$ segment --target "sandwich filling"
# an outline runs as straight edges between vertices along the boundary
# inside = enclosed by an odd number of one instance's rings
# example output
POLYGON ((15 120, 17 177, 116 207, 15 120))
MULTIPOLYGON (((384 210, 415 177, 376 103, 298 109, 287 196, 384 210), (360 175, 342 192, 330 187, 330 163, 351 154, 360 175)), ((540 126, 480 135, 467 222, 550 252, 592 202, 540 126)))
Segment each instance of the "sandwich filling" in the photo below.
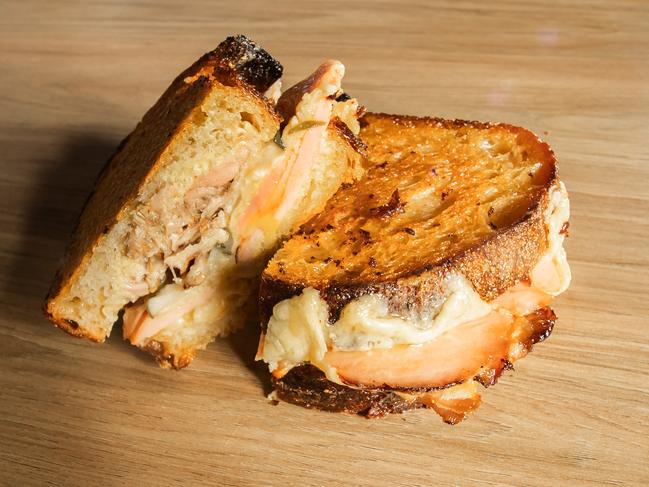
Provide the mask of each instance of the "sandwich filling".
MULTIPOLYGON (((316 170, 315 163, 327 148, 324 141, 331 118, 338 117, 358 134, 357 100, 335 101, 341 90, 344 66, 337 61, 327 61, 317 71, 320 75, 296 102, 295 111, 275 138, 260 148, 249 147, 247 134, 256 130, 253 120, 245 121, 238 129, 230 156, 195 180, 183 197, 183 204, 172 206, 163 204, 177 189, 170 185, 157 192, 136 214, 125 248, 132 256, 146 256, 145 271, 140 279, 129 286, 131 305, 126 308, 123 317, 123 336, 135 345, 145 346, 152 340, 167 342, 177 340, 193 332, 186 324, 223 321, 224 332, 235 327, 237 318, 228 309, 243 307, 251 298, 258 274, 267 254, 276 246, 279 238, 303 220, 297 210, 304 210, 309 181, 316 170)), ((279 86, 274 84, 267 96, 277 99, 279 86)))
POLYGON ((322 370, 330 381, 340 384, 365 387, 420 388, 442 387, 469 380, 484 370, 497 368, 503 360, 513 360, 524 354, 518 339, 519 318, 548 305, 553 298, 567 289, 571 277, 563 245, 563 228, 569 217, 569 203, 563 182, 549 190, 549 203, 544 214, 548 239, 548 248, 531 272, 529 282, 519 282, 491 302, 483 300, 463 275, 456 273, 448 274, 444 280, 445 299, 432 316, 398 316, 391 314, 386 299, 377 294, 367 294, 351 301, 344 307, 336 323, 328 324, 328 306, 316 289, 307 288, 299 295, 280 302, 274 308, 265 333, 261 338, 258 357, 268 363, 275 378, 282 378, 291 368, 308 362, 322 370))

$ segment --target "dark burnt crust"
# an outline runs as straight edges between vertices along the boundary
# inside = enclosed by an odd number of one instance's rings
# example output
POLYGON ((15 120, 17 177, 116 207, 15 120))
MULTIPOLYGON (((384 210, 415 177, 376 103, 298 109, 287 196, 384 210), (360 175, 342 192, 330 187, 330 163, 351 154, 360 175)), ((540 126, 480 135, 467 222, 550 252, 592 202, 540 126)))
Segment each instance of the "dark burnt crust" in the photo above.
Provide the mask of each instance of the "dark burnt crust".
POLYGON ((178 134, 191 122, 192 115, 215 86, 215 81, 223 85, 236 86, 262 104, 275 119, 280 120, 273 106, 263 95, 263 90, 281 76, 281 65, 262 49, 243 36, 228 38, 214 50, 204 55, 191 66, 178 75, 133 131, 121 143, 102 169, 92 191, 86 201, 64 255, 63 262, 55 276, 44 305, 45 314, 56 326, 73 335, 101 342, 105 340, 105 335, 90 332, 79 325, 72 325, 63 317, 57 315, 54 309, 54 300, 66 290, 81 272, 96 246, 123 216, 128 203, 134 199, 149 175, 157 170, 160 157, 178 134), (261 69, 260 73, 254 74, 254 69, 261 69))
POLYGON ((284 300, 301 293, 304 287, 303 283, 290 283, 268 278, 267 276, 262 275, 261 280, 260 289, 264 291, 259 293, 259 306, 260 320, 264 330, 272 314, 272 309, 274 305, 284 300))
MULTIPOLYGON (((368 417, 378 417, 393 413, 400 413, 410 409, 427 407, 417 399, 408 402, 394 391, 414 394, 438 390, 458 385, 459 383, 449 384, 443 388, 406 388, 398 389, 386 387, 378 388, 366 388, 342 385, 329 381, 323 372, 311 364, 304 364, 291 369, 282 379, 273 379, 273 384, 278 398, 290 403, 309 408, 314 408, 332 412, 342 412, 358 414, 368 417)), ((526 323, 519 341, 523 348, 523 355, 529 353, 534 345, 549 337, 556 321, 556 316, 550 307, 546 307, 535 311, 525 317, 526 323)), ((513 365, 508 359, 503 358, 498 368, 481 371, 474 379, 486 387, 493 386, 506 370, 513 370, 513 365)))
POLYGON ((407 401, 398 395, 390 391, 356 389, 344 386, 328 381, 323 373, 315 367, 309 364, 305 364, 294 368, 280 380, 272 380, 276 395, 281 400, 307 408, 314 408, 327 411, 357 414, 371 418, 384 416, 388 414, 399 413, 412 409, 424 407, 425 406, 417 401, 407 401))
POLYGON ((283 66, 267 52, 244 35, 227 37, 209 56, 215 56, 219 61, 216 69, 216 73, 222 73, 228 78, 233 74, 245 84, 255 88, 258 92, 263 93, 282 76, 283 66))
POLYGON ((329 129, 334 129, 340 137, 350 145, 352 149, 364 157, 367 157, 367 146, 358 136, 354 134, 348 126, 339 117, 333 117, 329 124, 329 129))
POLYGON ((551 187, 559 182, 555 157, 551 148, 534 134, 526 129, 506 124, 408 116, 367 113, 361 120, 362 126, 366 126, 374 119, 388 118, 395 125, 415 128, 424 125, 456 129, 462 127, 477 129, 501 128, 515 133, 522 139, 521 143, 534 144, 543 155, 544 164, 535 177, 543 184, 530 196, 527 211, 517 220, 506 227, 502 227, 482 241, 442 261, 422 263, 420 267, 411 269, 396 279, 389 280, 379 275, 368 277, 365 281, 352 283, 338 282, 315 283, 302 280, 297 276, 286 275, 276 276, 264 271, 260 293, 261 299, 260 317, 264 329, 272 313, 272 307, 280 301, 301 293, 302 289, 309 286, 317 288, 329 307, 329 322, 337 320, 342 309, 348 302, 365 294, 378 293, 388 298, 390 311, 398 314, 422 311, 438 300, 442 281, 447 274, 458 271, 466 277, 483 299, 490 301, 518 282, 528 279, 532 269, 548 245, 546 225, 543 218, 543 214, 549 202, 548 194, 551 187))
POLYGON ((514 370, 514 364, 509 360, 514 360, 519 359, 531 352, 534 344, 542 342, 549 337, 553 330, 556 322, 556 315, 550 307, 543 307, 525 316, 525 320, 522 324, 518 341, 521 348, 519 357, 502 358, 498 367, 490 369, 484 369, 473 378, 486 387, 494 385, 503 373, 508 370, 514 370))
POLYGON ((402 213, 404 210, 405 203, 402 203, 400 199, 399 190, 395 189, 391 196, 389 200, 386 204, 371 208, 369 210, 370 215, 380 218, 388 218, 395 214, 402 213))

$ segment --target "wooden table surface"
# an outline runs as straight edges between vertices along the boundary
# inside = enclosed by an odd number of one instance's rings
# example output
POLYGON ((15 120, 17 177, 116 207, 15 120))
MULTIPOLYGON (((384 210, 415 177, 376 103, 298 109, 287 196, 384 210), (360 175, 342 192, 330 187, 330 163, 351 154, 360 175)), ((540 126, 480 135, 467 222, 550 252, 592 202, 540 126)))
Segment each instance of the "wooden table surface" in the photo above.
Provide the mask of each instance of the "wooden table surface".
POLYGON ((0 484, 4 486, 49 485, 374 485, 649 485, 649 3, 641 1, 484 2, 340 2, 307 3, 155 1, 74 2, 73 1, 0 1, 0 484), (551 338, 484 394, 483 407, 465 422, 452 428, 426 410, 376 421, 306 410, 286 404, 271 406, 264 397, 265 375, 251 360, 256 344, 256 329, 216 342, 183 372, 166 372, 115 335, 103 346, 72 338, 51 326, 41 314, 42 302, 77 215, 104 160, 178 72, 231 33, 247 33, 284 63, 287 83, 295 82, 328 56, 347 64, 346 89, 374 111, 509 122, 529 128, 544 136, 555 149, 572 201, 571 236, 566 245, 573 272, 573 286, 555 303, 559 321, 551 338))

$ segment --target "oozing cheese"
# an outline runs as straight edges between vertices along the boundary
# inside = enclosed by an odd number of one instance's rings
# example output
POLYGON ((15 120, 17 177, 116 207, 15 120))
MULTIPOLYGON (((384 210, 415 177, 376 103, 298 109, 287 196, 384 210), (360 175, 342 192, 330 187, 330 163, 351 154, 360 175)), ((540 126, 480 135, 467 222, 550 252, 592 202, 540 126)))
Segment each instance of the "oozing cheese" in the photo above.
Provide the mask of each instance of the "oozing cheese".
POLYGON ((323 370, 330 381, 340 382, 337 372, 325 359, 326 351, 366 351, 391 348, 398 345, 414 345, 427 343, 458 326, 486 316, 494 310, 524 314, 548 304, 552 297, 564 291, 570 283, 570 271, 562 245, 564 238, 561 230, 569 215, 569 204, 565 186, 561 183, 550 191, 550 201, 544 216, 548 230, 549 247, 531 273, 531 285, 517 285, 490 303, 484 302, 462 274, 452 273, 445 278, 443 285, 445 295, 443 303, 434 317, 424 320, 392 315, 383 296, 376 294, 365 295, 349 302, 343 309, 338 320, 332 325, 327 324, 328 306, 315 289, 307 288, 300 294, 277 304, 268 323, 266 335, 261 337, 259 356, 267 363, 275 376, 280 377, 298 363, 309 362, 323 370))
POLYGON ((569 286, 571 279, 571 273, 563 244, 566 233, 562 231, 565 223, 569 221, 570 209, 568 196, 564 183, 560 182, 558 186, 552 188, 549 195, 550 201, 544 215, 548 230, 549 247, 532 272, 531 280, 537 288, 553 296, 563 293, 569 286), (552 274, 545 269, 549 267, 555 269, 556 273, 555 279, 545 279, 552 274))

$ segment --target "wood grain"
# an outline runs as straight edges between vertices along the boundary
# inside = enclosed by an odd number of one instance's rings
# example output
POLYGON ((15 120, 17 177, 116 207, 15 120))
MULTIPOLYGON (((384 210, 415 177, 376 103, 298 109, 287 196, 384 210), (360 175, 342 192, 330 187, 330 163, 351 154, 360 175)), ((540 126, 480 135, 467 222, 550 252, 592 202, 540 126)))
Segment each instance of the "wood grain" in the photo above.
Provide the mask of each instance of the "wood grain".
POLYGON ((267 2, 147 1, 79 2, 61 1, 0 1, 0 387, 0 485, 391 485, 649 485, 649 298, 649 3, 641 1, 483 2, 267 2), (552 337, 484 395, 484 404, 471 419, 455 427, 444 425, 436 415, 419 412, 375 421, 305 410, 284 404, 272 407, 264 398, 264 372, 251 363, 256 330, 216 342, 183 373, 165 372, 114 335, 104 346, 73 339, 54 329, 42 316, 40 306, 78 212, 103 161, 178 72, 229 33, 250 34, 285 64, 287 83, 295 81, 328 56, 341 59, 347 66, 346 89, 375 111, 501 121, 525 126, 543 135, 555 149, 572 199, 573 214, 568 249, 574 275, 573 287, 557 301, 558 324, 552 337))

